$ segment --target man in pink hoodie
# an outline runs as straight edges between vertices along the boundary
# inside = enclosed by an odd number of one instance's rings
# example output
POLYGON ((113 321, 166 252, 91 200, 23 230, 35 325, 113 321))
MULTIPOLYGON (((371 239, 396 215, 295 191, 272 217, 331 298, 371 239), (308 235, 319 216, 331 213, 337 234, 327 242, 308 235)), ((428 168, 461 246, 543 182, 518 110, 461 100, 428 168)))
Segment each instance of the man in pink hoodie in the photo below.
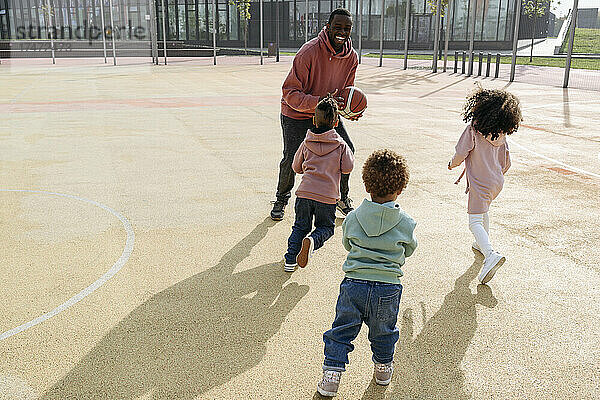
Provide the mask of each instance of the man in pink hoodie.
POLYGON ((340 197, 340 180, 341 174, 348 174, 352 171, 354 163, 354 157, 349 147, 338 134, 334 128, 338 123, 338 118, 336 102, 331 96, 319 101, 315 111, 314 122, 315 127, 307 131, 306 137, 295 154, 292 165, 293 170, 297 173, 302 174, 302 180, 296 192, 295 213, 295 221, 288 242, 288 248, 286 253, 284 271, 293 272, 297 266, 305 267, 313 250, 320 248, 334 234, 336 204, 340 197), (313 219, 315 227, 312 231, 313 219))
MULTIPOLYGON (((317 37, 305 43, 294 58, 293 65, 282 87, 281 112, 281 122, 283 133, 283 158, 280 163, 276 197, 271 214, 272 219, 278 221, 283 219, 285 207, 290 199, 295 179, 292 163, 295 153, 304 139, 308 130, 314 128, 312 119, 318 102, 330 93, 341 92, 345 87, 354 85, 355 74, 358 64, 358 57, 352 46, 350 35, 352 27, 352 17, 347 9, 338 8, 332 12, 326 25, 317 37)), ((341 198, 336 203, 338 209, 346 216, 352 210, 352 203, 348 196, 349 190, 348 182, 350 174, 342 174, 340 181, 341 198)), ((336 131, 354 153, 354 147, 341 121, 339 121, 336 131)), ((336 98, 340 106, 344 99, 336 98)))

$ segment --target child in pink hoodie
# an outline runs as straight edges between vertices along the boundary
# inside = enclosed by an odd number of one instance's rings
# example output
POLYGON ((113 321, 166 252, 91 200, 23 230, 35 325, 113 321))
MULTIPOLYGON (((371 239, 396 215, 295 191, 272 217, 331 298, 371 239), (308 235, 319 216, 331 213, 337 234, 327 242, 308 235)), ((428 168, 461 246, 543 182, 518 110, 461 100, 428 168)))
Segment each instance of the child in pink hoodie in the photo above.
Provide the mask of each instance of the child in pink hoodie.
POLYGON ((454 156, 448 165, 448 170, 457 167, 464 161, 467 179, 469 227, 475 238, 474 249, 482 253, 485 258, 483 266, 478 278, 483 285, 490 280, 505 261, 505 257, 493 250, 489 237, 489 221, 488 210, 491 203, 503 189, 504 175, 511 166, 510 155, 506 136, 516 132, 522 119, 519 101, 515 96, 505 90, 490 90, 479 87, 467 100, 463 112, 465 122, 471 121, 457 143, 454 156))
POLYGON ((348 174, 353 170, 354 156, 349 147, 335 130, 338 120, 337 106, 333 96, 327 96, 317 104, 313 121, 316 128, 307 131, 306 137, 296 152, 292 165, 294 172, 302 175, 302 180, 296 192, 295 213, 295 221, 288 242, 284 268, 285 272, 293 272, 296 266, 305 267, 312 252, 323 246, 324 242, 332 236, 334 231, 336 204, 340 196, 340 180, 341 174, 348 174), (316 229, 312 230, 313 217, 316 229))

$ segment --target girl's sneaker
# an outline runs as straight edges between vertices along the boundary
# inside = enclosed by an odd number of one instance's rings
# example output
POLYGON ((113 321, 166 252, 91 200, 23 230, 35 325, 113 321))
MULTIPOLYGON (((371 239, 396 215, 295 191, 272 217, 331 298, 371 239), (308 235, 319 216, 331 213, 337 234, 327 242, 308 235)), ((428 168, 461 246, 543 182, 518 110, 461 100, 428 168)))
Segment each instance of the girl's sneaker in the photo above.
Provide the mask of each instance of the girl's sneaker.
POLYGON ((494 251, 486 257, 484 261, 483 267, 478 277, 479 281, 483 284, 485 284, 491 280, 498 269, 503 265, 507 258, 494 251))
POLYGON ((290 263, 284 262, 284 272, 294 272, 298 264, 296 263, 290 263))
POLYGON ((317 390, 322 396, 331 397, 336 396, 339 386, 342 372, 340 371, 328 370, 324 370, 322 380, 318 383, 317 390))
POLYGON ((306 267, 314 249, 314 242, 313 238, 309 236, 303 239, 301 249, 296 259, 298 265, 302 268, 306 267))
POLYGON ((382 385, 385 386, 390 384, 393 373, 393 363, 391 362, 386 364, 374 363, 374 372, 375 380, 378 385, 382 385))

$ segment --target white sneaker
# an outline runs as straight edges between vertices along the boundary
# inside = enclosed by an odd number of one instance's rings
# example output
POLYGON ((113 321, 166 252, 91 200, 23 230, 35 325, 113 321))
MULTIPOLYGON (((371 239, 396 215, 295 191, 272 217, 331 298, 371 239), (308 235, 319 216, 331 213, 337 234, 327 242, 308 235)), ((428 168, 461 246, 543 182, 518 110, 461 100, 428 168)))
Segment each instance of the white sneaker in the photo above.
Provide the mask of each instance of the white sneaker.
POLYGON ((484 261, 483 267, 478 277, 479 281, 483 284, 485 284, 491 280, 498 269, 503 265, 507 258, 494 251, 486 257, 484 261))
POLYGON ((294 272, 295 270, 298 265, 299 264, 295 263, 290 264, 286 262, 284 264, 284 272, 294 272))
POLYGON ((472 250, 473 249, 477 251, 483 255, 483 253, 481 249, 477 243, 478 242, 473 242, 472 246, 472 250))
POLYGON ((301 249, 296 259, 298 265, 302 268, 306 267, 311 256, 314 250, 314 242, 313 238, 309 236, 303 239, 301 249))
POLYGON ((392 362, 386 364, 374 363, 374 374, 376 383, 379 385, 388 386, 391 381, 393 373, 394 367, 392 362))
POLYGON ((336 395, 339 387, 342 371, 324 370, 322 380, 318 383, 317 390, 322 396, 331 397, 336 395))

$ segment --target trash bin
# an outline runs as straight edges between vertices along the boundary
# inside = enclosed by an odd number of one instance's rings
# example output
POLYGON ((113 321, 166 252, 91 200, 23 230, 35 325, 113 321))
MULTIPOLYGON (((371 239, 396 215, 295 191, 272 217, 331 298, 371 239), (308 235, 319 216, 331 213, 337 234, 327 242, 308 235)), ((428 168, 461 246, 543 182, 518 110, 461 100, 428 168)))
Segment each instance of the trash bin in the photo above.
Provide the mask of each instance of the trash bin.
POLYGON ((276 56, 277 52, 277 48, 275 43, 271 42, 268 45, 268 50, 267 55, 268 57, 272 57, 276 56))

